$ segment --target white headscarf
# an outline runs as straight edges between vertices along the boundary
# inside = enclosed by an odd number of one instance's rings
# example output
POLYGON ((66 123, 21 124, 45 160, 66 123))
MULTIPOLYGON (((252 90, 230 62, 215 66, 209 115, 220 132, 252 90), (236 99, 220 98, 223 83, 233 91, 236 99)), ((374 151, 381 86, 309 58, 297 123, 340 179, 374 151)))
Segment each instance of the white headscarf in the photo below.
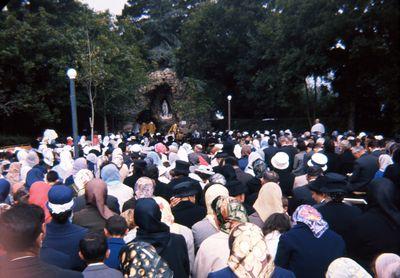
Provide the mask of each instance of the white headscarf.
POLYGON ((364 269, 361 266, 351 259, 342 257, 344 258, 339 258, 333 261, 329 266, 326 274, 326 278, 351 278, 355 277, 360 278, 372 278, 372 276, 368 274, 368 272, 364 269))
POLYGON ((263 185, 260 190, 257 198, 253 206, 256 211, 264 223, 268 217, 274 213, 283 213, 284 211, 282 201, 282 193, 281 189, 277 183, 270 182, 263 185))
POLYGON ((384 172, 389 165, 393 164, 392 158, 387 154, 384 154, 380 155, 378 160, 379 162, 379 171, 384 172))
POLYGON ((207 215, 206 217, 213 226, 218 230, 219 230, 219 228, 215 220, 214 213, 214 212, 211 206, 212 203, 217 197, 222 196, 229 197, 229 193, 228 189, 224 186, 220 184, 212 184, 207 190, 205 194, 205 200, 207 211, 207 215))
POLYGON ((253 176, 255 176, 253 169, 253 164, 256 160, 261 159, 262 161, 262 159, 261 155, 257 152, 251 152, 248 158, 248 164, 245 169, 245 172, 251 174, 253 176))

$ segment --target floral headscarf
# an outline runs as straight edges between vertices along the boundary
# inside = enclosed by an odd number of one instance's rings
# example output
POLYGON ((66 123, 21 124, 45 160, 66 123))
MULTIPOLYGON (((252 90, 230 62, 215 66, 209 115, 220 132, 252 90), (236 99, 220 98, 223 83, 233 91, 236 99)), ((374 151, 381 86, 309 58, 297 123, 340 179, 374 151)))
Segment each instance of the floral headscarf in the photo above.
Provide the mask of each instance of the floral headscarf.
POLYGON ((14 162, 10 164, 9 170, 6 176, 7 180, 10 182, 11 186, 21 181, 20 175, 21 171, 21 163, 17 162, 14 162))
POLYGON ((316 238, 320 238, 323 234, 329 227, 328 222, 324 221, 321 215, 316 209, 309 205, 302 205, 297 208, 292 217, 294 222, 300 222, 306 224, 310 229, 316 238))
POLYGON ((216 210, 217 218, 220 224, 220 228, 222 232, 229 233, 236 222, 245 223, 249 221, 247 213, 245 208, 240 202, 235 199, 231 197, 220 196, 217 201, 216 210))
POLYGON ((137 181, 134 188, 136 199, 145 198, 151 198, 153 197, 154 189, 154 185, 153 180, 147 177, 142 177, 137 180, 137 181))
POLYGON ((158 255, 156 250, 153 246, 148 243, 144 242, 132 242, 123 248, 120 253, 120 257, 121 267, 124 277, 130 277, 128 278, 139 277, 156 277, 154 278, 163 277, 173 277, 173 272, 169 268, 166 262, 158 255))
POLYGON ((275 266, 272 258, 268 252, 267 246, 261 229, 257 226, 251 223, 238 224, 231 232, 229 242, 232 242, 231 251, 228 261, 229 268, 235 273, 237 277, 270 277, 274 270, 275 266))

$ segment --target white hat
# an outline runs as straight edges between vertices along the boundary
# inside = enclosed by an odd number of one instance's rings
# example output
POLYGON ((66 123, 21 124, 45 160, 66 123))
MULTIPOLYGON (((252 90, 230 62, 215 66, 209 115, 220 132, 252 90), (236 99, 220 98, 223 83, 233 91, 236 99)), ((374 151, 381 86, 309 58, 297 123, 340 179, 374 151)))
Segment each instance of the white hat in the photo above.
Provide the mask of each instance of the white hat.
POLYGON ((318 138, 316 141, 317 144, 319 144, 323 145, 325 143, 325 139, 323 138, 318 138))
POLYGON ((314 153, 311 158, 307 163, 307 165, 311 167, 312 166, 319 166, 321 167, 323 171, 325 171, 327 170, 327 166, 328 160, 327 156, 321 153, 314 153))
POLYGON ((210 166, 200 165, 193 171, 196 172, 201 173, 209 175, 213 175, 216 173, 212 171, 212 167, 210 166))
POLYGON ((139 153, 142 151, 142 146, 139 144, 135 144, 131 146, 130 145, 129 150, 130 152, 139 153))
POLYGON ((382 140, 383 140, 384 137, 381 135, 378 135, 374 136, 375 139, 379 141, 382 140))
POLYGON ((86 169, 80 169, 82 170, 78 171, 74 178, 74 183, 76 187, 78 192, 77 193, 79 197, 85 193, 85 185, 94 178, 94 176, 92 172, 90 170, 86 169))
POLYGON ((271 162, 272 166, 276 169, 283 170, 287 169, 289 166, 289 157, 287 153, 283 152, 278 152, 272 157, 271 162))
POLYGON ((364 132, 360 132, 358 136, 356 137, 359 139, 363 139, 361 138, 365 136, 368 135, 364 132))
POLYGON ((265 130, 264 133, 266 135, 270 135, 270 132, 267 130, 265 130))
POLYGON ((246 131, 244 131, 243 134, 243 136, 246 136, 250 134, 246 131))

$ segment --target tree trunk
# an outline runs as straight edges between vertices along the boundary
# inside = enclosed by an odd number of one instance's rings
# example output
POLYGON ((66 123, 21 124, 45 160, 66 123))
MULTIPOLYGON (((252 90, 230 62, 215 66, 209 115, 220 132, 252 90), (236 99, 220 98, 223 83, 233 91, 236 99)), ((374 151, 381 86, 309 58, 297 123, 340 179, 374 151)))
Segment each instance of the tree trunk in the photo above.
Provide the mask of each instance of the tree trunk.
POLYGON ((104 128, 104 134, 107 135, 108 133, 108 127, 107 116, 106 109, 106 105, 104 105, 103 112, 104 128))
POLYGON ((355 131, 355 124, 356 108, 355 101, 352 99, 350 99, 349 102, 349 108, 348 125, 348 129, 354 131, 355 131))
POLYGON ((308 92, 307 83, 305 83, 305 87, 306 99, 306 104, 307 108, 306 106, 307 117, 310 129, 312 126, 312 122, 310 112, 310 105, 309 96, 308 92))
POLYGON ((317 104, 318 98, 317 83, 315 75, 313 78, 314 80, 314 94, 313 111, 313 119, 315 120, 317 117, 317 104))

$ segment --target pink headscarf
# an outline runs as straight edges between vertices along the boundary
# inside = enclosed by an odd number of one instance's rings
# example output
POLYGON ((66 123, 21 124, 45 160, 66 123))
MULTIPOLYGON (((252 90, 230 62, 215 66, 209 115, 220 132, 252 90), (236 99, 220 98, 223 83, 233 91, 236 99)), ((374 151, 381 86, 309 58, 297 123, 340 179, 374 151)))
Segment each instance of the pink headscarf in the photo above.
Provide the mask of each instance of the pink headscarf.
POLYGON ((48 201, 48 193, 51 187, 50 185, 45 182, 41 181, 36 181, 38 182, 33 183, 29 190, 29 202, 30 204, 34 204, 41 207, 44 210, 45 214, 45 222, 47 223, 51 220, 51 216, 47 207, 46 204, 48 201))
POLYGON ((155 146, 155 152, 156 152, 160 154, 165 154, 167 151, 167 147, 162 143, 157 143, 155 146))

